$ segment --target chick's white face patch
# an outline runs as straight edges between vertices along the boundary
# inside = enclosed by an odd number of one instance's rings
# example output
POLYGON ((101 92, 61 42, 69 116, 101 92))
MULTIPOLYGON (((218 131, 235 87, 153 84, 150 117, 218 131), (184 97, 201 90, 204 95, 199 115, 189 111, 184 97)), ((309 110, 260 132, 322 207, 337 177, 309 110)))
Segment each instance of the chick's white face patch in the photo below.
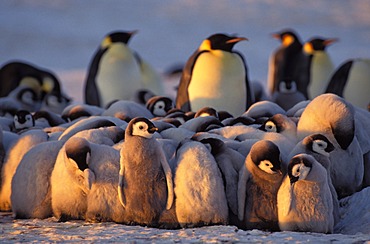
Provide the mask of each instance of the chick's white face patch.
POLYGON ((292 176, 297 177, 298 177, 298 180, 302 180, 306 179, 307 176, 310 171, 310 168, 306 166, 302 163, 298 164, 297 164, 292 167, 292 176))
POLYGON ((262 161, 258 164, 258 167, 265 172, 269 174, 276 174, 277 172, 273 170, 272 171, 273 165, 269 160, 264 160, 262 161))
POLYGON ((133 136, 139 136, 147 138, 152 138, 153 134, 148 131, 149 127, 150 126, 146 123, 142 121, 140 121, 138 122, 133 124, 133 128, 132 133, 133 136))

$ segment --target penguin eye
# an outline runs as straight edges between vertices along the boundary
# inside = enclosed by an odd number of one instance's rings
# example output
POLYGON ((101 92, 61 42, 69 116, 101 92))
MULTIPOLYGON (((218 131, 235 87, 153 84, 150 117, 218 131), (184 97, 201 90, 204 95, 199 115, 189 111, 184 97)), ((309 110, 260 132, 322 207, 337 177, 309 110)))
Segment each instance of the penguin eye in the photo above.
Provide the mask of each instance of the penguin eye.
POLYGON ((14 121, 18 122, 16 121, 18 121, 18 117, 16 115, 14 118, 14 121))
POLYGON ((140 125, 139 128, 141 130, 145 129, 144 128, 144 126, 140 125))

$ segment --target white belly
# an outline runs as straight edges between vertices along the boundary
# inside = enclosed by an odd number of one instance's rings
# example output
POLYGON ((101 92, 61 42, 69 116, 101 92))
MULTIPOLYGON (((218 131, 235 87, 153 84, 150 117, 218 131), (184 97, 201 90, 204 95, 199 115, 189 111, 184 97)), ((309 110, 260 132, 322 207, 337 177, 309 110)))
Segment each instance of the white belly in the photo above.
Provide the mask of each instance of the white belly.
POLYGON ((310 72, 311 76, 310 78, 310 82, 308 88, 308 92, 310 99, 312 99, 321 94, 323 94, 328 84, 334 70, 334 66, 330 58, 326 52, 322 52, 316 51, 312 60, 310 72))
POLYGON ((136 91, 142 87, 141 76, 139 67, 134 57, 129 49, 122 44, 113 44, 102 57, 96 79, 96 83, 100 94, 101 105, 103 106, 115 99, 126 100, 130 100, 136 91))
POLYGON ((188 89, 189 98, 191 105, 191 110, 196 111, 207 106, 212 107, 218 111, 223 110, 230 112, 234 116, 238 116, 245 112, 246 108, 246 92, 245 77, 246 77, 244 65, 242 60, 238 55, 226 52, 216 51, 201 54, 198 58, 194 67, 191 80, 188 89))
POLYGON ((344 89, 343 97, 348 101, 354 105, 367 110, 368 105, 370 102, 370 60, 358 60, 354 62, 350 71, 346 85, 344 89))

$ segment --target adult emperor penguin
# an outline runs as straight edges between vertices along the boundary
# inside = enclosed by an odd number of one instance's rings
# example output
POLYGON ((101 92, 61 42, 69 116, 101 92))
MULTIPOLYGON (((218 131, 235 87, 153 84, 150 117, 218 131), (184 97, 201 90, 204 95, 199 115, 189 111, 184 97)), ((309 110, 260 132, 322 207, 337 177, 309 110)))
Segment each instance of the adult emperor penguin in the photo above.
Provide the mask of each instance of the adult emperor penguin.
POLYGON ((304 73, 308 75, 308 85, 307 89, 308 95, 308 99, 312 99, 320 94, 324 93, 335 67, 326 49, 328 46, 337 41, 337 38, 328 38, 314 37, 304 43, 303 48, 303 53, 309 56, 308 64, 307 66, 308 70, 304 73))
POLYGON ((174 199, 174 194, 172 173, 164 152, 160 144, 152 135, 158 130, 151 121, 143 117, 136 117, 129 122, 125 132, 125 140, 120 151, 120 167, 118 189, 118 196, 123 208, 125 209, 125 222, 130 223, 149 226, 158 226, 158 221, 163 211, 171 209, 174 199))
POLYGON ((142 88, 142 82, 139 63, 138 62, 133 51, 128 46, 129 41, 136 31, 130 32, 114 32, 107 35, 102 41, 91 62, 85 83, 84 96, 85 103, 102 107, 104 107, 112 101, 117 99, 130 100, 135 93, 142 88))
POLYGON ((279 189, 277 196, 278 210, 279 226, 282 231, 300 231, 309 232, 332 233, 334 226, 332 197, 328 183, 327 173, 324 167, 311 156, 306 154, 298 154, 292 158, 288 166, 288 172, 279 189))
POLYGON ((280 150, 273 142, 266 140, 260 140, 253 145, 245 161, 245 166, 240 169, 238 187, 238 216, 240 221, 243 221, 241 228, 250 229, 257 229, 274 231, 279 230, 278 223, 277 203, 276 198, 279 187, 283 178, 280 156, 280 150))
POLYGON ((298 35, 294 30, 290 29, 283 29, 282 31, 272 34, 272 37, 281 41, 281 46, 276 49, 271 55, 269 59, 268 78, 267 82, 268 90, 271 96, 278 88, 280 82, 288 78, 296 81, 297 85, 297 89, 301 92, 307 97, 306 82, 300 80, 298 75, 301 64, 304 60, 304 56, 302 50, 302 44, 300 39, 298 35))
POLYGON ((229 112, 235 117, 239 116, 246 111, 254 99, 252 97, 248 78, 246 62, 241 54, 232 50, 235 44, 239 42, 247 39, 243 37, 230 36, 218 33, 212 35, 205 39, 199 47, 188 60, 183 71, 178 90, 176 100, 176 107, 185 111, 196 111, 204 107, 212 107, 218 111, 225 110, 229 112))
POLYGON ((366 110, 369 110, 370 101, 369 97, 370 91, 370 59, 352 59, 348 60, 341 65, 336 70, 331 78, 329 83, 326 89, 326 93, 333 93, 344 98, 348 101, 354 105, 366 110))

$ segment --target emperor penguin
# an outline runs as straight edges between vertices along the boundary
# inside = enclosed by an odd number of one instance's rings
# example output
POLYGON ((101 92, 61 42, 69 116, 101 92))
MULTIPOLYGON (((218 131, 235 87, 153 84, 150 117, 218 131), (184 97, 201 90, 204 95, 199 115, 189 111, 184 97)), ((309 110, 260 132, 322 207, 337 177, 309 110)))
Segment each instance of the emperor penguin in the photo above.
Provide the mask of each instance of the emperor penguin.
POLYGON ((185 111, 197 111, 204 107, 212 107, 218 111, 225 110, 229 112, 236 117, 245 112, 252 103, 253 99, 248 78, 247 67, 245 60, 241 54, 233 50, 234 45, 239 42, 247 39, 243 37, 231 36, 224 34, 218 33, 210 36, 202 42, 200 46, 188 60, 183 71, 177 93, 176 102, 176 107, 185 111))
POLYGON ((169 97, 165 96, 154 96, 149 99, 148 100, 145 105, 148 110, 156 117, 165 117, 170 110, 174 108, 174 104, 173 100, 169 97))
POLYGON ((312 99, 317 96, 324 93, 335 67, 326 49, 331 44, 339 40, 335 38, 328 38, 314 37, 304 43, 303 47, 303 51, 305 55, 309 56, 309 61, 307 74, 308 76, 308 88, 307 86, 308 99, 312 99))
POLYGON ((284 170, 281 163, 280 156, 280 150, 273 142, 266 140, 260 140, 253 145, 245 161, 244 165, 239 171, 238 194, 238 218, 243 223, 241 228, 246 229, 257 229, 275 231, 279 230, 278 223, 277 201, 276 196, 283 177, 284 170))
POLYGON ((269 59, 269 63, 267 84, 267 88, 270 95, 273 95, 274 92, 278 90, 279 84, 282 80, 283 81, 288 78, 296 81, 297 86, 297 90, 307 97, 307 86, 306 81, 300 81, 299 76, 299 71, 301 63, 305 61, 304 56, 302 50, 302 43, 300 38, 296 32, 292 29, 284 29, 280 31, 272 34, 272 37, 280 41, 281 41, 281 45, 272 53, 269 59))
POLYGON ((364 59, 359 58, 355 59, 350 59, 346 61, 337 68, 334 72, 329 82, 325 92, 328 93, 333 93, 344 98, 349 102, 355 106, 359 107, 366 110, 369 110, 370 101, 369 97, 370 91, 370 59, 364 59))
POLYGON ((112 101, 117 99, 126 100, 130 100, 135 93, 143 87, 139 63, 138 62, 133 51, 128 46, 129 41, 136 31, 130 32, 113 32, 106 35, 93 57, 89 67, 88 73, 84 88, 84 100, 86 104, 104 107, 112 101))
POLYGON ((271 101, 276 103, 277 104, 282 108, 287 111, 293 107, 300 102, 306 100, 306 98, 297 88, 297 84, 294 80, 287 78, 285 79, 280 81, 277 90, 273 93, 271 97, 271 101))
POLYGON ((298 154, 292 158, 288 166, 288 174, 284 179, 277 193, 277 199, 279 226, 282 231, 299 231, 308 232, 333 233, 334 224, 332 195, 330 191, 326 169, 311 156, 306 154, 298 154))
POLYGON ((125 223, 143 225, 155 227, 159 225, 159 219, 162 213, 166 210, 170 210, 174 201, 174 194, 172 173, 164 152, 160 144, 153 135, 158 130, 151 121, 143 117, 136 117, 130 121, 125 131, 125 140, 120 151, 120 166, 118 188, 118 196, 123 208, 125 209, 125 223))
POLYGON ((2 66, 0 70, 0 97, 6 96, 13 90, 19 86, 27 87, 32 89, 39 97, 43 98, 47 94, 53 93, 56 97, 59 102, 66 99, 69 100, 69 99, 62 91, 61 85, 59 80, 56 75, 52 72, 44 68, 39 67, 31 63, 19 60, 15 60, 7 63, 2 66))

